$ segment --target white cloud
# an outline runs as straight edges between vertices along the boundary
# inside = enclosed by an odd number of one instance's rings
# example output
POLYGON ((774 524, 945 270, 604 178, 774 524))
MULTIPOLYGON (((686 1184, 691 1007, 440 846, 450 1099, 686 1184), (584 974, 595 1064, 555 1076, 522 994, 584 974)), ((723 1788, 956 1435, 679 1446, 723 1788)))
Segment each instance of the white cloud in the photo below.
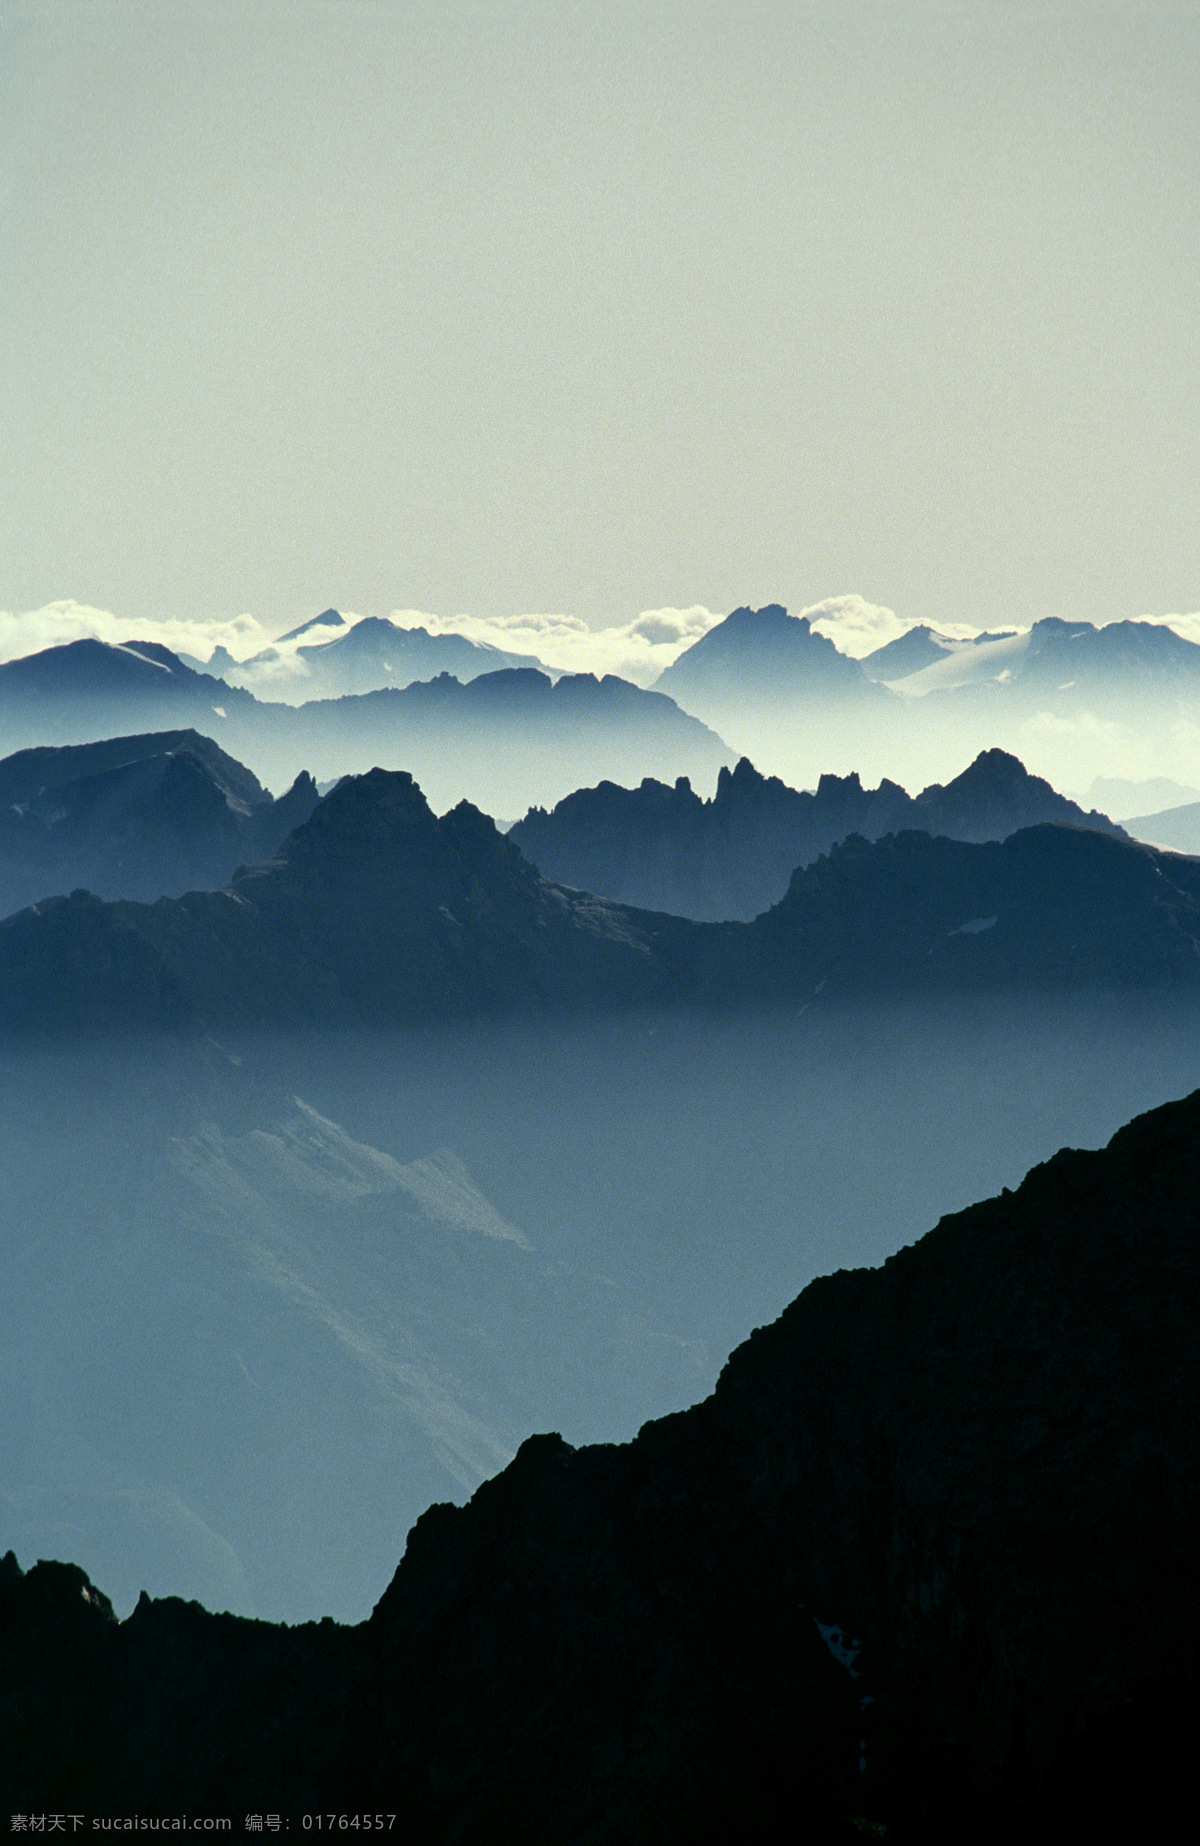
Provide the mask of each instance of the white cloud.
MULTIPOLYGON (((626 624, 593 630, 579 617, 556 613, 532 613, 489 619, 465 614, 446 617, 413 609, 393 610, 389 618, 402 627, 423 627, 433 633, 458 633, 505 651, 533 655, 556 672, 614 673, 647 687, 676 656, 723 617, 699 606, 646 610, 626 624)), ((251 613, 224 620, 135 620, 73 601, 62 601, 25 613, 0 612, 0 662, 89 636, 113 644, 147 638, 206 662, 218 645, 240 662, 269 649, 274 656, 231 678, 248 686, 293 685, 310 673, 298 649, 322 645, 345 633, 345 628, 314 628, 282 644, 251 613)), ((363 618, 354 613, 342 611, 348 626, 363 618)))
POLYGON ((216 645, 224 645, 235 658, 244 658, 270 643, 270 633, 249 613, 222 621, 132 620, 70 600, 53 603, 31 612, 17 613, 0 610, 0 661, 5 661, 80 639, 94 638, 114 645, 132 640, 154 640, 173 650, 207 661, 216 645))
POLYGON ((1183 638, 1193 643, 1200 644, 1200 611, 1191 613, 1158 615, 1144 615, 1136 619, 1156 625, 1167 626, 1183 638))
MULTIPOLYGON (((808 618, 814 631, 833 641, 840 652, 853 658, 862 658, 921 624, 916 618, 904 619, 887 607, 870 603, 856 593, 826 599, 799 612, 808 618)), ((977 625, 938 621, 931 624, 938 632, 951 638, 969 640, 982 630, 977 625)))

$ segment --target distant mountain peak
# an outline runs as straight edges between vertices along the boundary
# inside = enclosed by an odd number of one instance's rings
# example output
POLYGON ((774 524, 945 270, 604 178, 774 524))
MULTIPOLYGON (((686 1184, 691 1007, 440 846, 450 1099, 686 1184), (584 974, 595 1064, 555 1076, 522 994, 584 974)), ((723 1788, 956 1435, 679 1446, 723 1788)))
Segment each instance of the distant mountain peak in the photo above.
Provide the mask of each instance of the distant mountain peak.
POLYGON ((886 682, 904 679, 941 661, 962 645, 927 624, 919 624, 865 656, 861 664, 868 677, 873 680, 886 682))
POLYGON ((868 679, 860 663, 841 653, 829 638, 813 630, 807 616, 792 617, 783 605, 770 604, 758 609, 741 606, 688 647, 659 677, 655 688, 678 699, 683 706, 719 726, 725 706, 737 707, 749 700, 754 705, 786 703, 796 697, 859 697, 874 706, 893 697, 868 679))
POLYGON ((339 611, 332 607, 299 625, 278 638, 279 642, 292 641, 321 627, 334 628, 348 628, 349 625, 339 611))
POLYGON ((785 623, 794 623, 803 634, 810 633, 810 623, 806 616, 791 617, 786 607, 778 604, 769 604, 756 609, 745 604, 734 610, 726 619, 726 623, 734 628, 751 629, 782 628, 785 623))

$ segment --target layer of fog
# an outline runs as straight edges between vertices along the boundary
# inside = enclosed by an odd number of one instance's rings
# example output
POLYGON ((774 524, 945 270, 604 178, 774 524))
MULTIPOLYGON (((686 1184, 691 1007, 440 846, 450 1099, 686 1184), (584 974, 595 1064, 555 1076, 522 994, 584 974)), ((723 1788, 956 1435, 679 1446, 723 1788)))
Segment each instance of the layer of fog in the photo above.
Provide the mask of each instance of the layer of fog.
POLYGON ((401 1035, 5 1056, 0 1067, 0 1289, 21 1311, 5 1317, 0 1405, 0 1550, 77 1559, 126 1611, 142 1588, 278 1618, 362 1617, 389 1579, 411 1522, 432 1499, 462 1499, 533 1430, 558 1428, 573 1442, 629 1438, 643 1422, 704 1396, 730 1349, 820 1272, 880 1260, 952 1210, 999 1190, 1064 1143, 1098 1145, 1132 1114, 1200 1083, 1200 1017, 1175 1005, 1095 1003, 1049 1011, 1008 1004, 709 1020, 677 1015, 560 1026, 498 1025, 401 1035))

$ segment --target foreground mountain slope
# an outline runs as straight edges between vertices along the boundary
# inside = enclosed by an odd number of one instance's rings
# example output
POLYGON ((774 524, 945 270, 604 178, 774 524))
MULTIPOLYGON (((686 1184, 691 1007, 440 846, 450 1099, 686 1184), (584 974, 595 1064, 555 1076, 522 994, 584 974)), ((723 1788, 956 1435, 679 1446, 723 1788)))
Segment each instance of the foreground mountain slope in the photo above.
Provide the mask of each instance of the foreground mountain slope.
POLYGON ((16 1806, 393 1809, 413 1840, 627 1841, 853 1839, 865 1825, 911 1841, 1086 1836, 1095 1825, 1130 1825, 1150 1781, 1164 1811, 1186 1787, 1200 1657, 1200 1579, 1193 1543, 1200 1502, 1200 1093, 1133 1121, 1100 1153, 1061 1152, 1011 1192, 960 1213, 879 1268, 819 1280, 730 1358, 712 1398, 644 1429, 632 1445, 574 1450, 553 1435, 534 1438, 464 1509, 433 1507, 415 1526, 397 1574, 366 1625, 285 1630, 206 1615, 197 1605, 143 1601, 124 1625, 72 1566, 41 1564, 24 1576, 10 1554, 0 1573, 0 1778, 16 1806))
POLYGON ((19 752, 0 762, 0 915, 49 895, 84 887, 101 897, 149 900, 226 883, 240 863, 271 857, 291 831, 310 816, 319 797, 311 777, 302 773, 285 796, 273 801, 254 775, 205 736, 191 729, 19 752))
POLYGON ((704 920, 751 919, 781 899, 794 867, 806 865, 853 832, 871 841, 907 827, 974 842, 1004 838, 1021 828, 1044 823, 1085 826, 1119 836, 1121 830, 1099 812, 1086 813, 1001 750, 988 750, 947 786, 932 785, 915 798, 887 779, 874 790, 863 788, 858 776, 822 776, 816 792, 792 790, 776 777, 762 777, 744 757, 733 771, 721 770, 714 798, 704 802, 683 777, 672 788, 648 778, 635 790, 606 783, 570 794, 550 812, 535 807, 508 834, 548 879, 631 904, 704 920))
POLYGON ((1200 980, 1200 863, 1083 829, 1041 826, 981 845, 907 831, 870 844, 856 835, 794 875, 781 902, 751 924, 697 922, 616 904, 549 884, 487 818, 465 802, 438 821, 410 776, 379 770, 340 782, 271 862, 242 869, 227 890, 144 904, 103 903, 81 890, 0 922, 0 1028, 21 1032, 213 1025, 394 1024, 505 1013, 599 1012, 665 1005, 807 1005, 828 988, 830 998, 981 991, 1194 988, 1200 980))

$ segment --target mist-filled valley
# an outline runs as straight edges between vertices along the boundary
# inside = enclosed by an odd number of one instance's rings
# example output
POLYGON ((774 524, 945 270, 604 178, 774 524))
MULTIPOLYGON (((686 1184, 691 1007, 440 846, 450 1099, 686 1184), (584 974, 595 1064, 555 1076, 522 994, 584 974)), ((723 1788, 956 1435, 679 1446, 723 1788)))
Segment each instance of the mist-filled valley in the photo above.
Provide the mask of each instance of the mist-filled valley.
POLYGON ((4 1335, 1 1537, 20 1557, 61 1556, 83 1565, 124 1613, 143 1589, 272 1619, 363 1619, 387 1581, 412 1521, 434 1500, 463 1500, 535 1430, 559 1430, 570 1442, 627 1441, 645 1421, 703 1398, 732 1348, 821 1272, 879 1262, 951 1211, 1009 1185, 1063 1144, 1098 1145, 1133 1114, 1200 1083, 1198 1007, 1167 996, 1032 1001, 1009 995, 862 1006, 815 1001, 807 1010, 633 1012, 581 1020, 500 1021, 385 1033, 191 1035, 7 1052, 2 1063, 3 1295, 22 1307, 4 1335))

